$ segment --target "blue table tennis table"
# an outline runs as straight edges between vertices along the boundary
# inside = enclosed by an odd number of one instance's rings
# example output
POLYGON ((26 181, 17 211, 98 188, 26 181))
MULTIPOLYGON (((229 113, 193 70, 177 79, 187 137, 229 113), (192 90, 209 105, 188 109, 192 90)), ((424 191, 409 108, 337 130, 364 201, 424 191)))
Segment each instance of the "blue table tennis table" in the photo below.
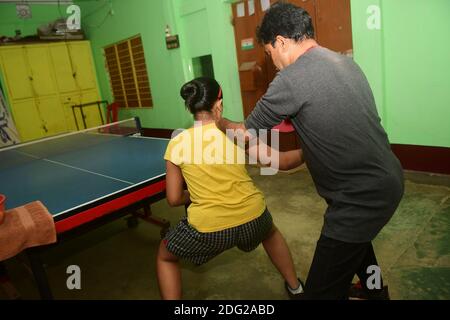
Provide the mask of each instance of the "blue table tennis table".
MULTIPOLYGON (((168 139, 142 137, 139 133, 140 129, 139 119, 135 118, 92 130, 87 130, 0 149, 0 193, 7 197, 6 209, 18 207, 37 200, 41 201, 53 216, 59 241, 66 236, 75 235, 131 213, 153 223, 158 224, 164 228, 168 228, 168 221, 151 216, 150 204, 165 198, 165 164, 163 156, 168 143, 168 139), (136 212, 140 208, 144 208, 144 214, 136 212)), ((32 249, 28 250, 31 266, 42 298, 49 299, 53 297, 38 253, 32 249)))

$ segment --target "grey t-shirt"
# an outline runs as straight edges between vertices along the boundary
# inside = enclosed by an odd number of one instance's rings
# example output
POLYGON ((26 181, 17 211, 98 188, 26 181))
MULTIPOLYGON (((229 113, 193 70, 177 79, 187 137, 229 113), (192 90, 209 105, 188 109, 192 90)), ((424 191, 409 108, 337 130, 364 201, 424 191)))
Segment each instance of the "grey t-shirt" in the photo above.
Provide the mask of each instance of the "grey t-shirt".
POLYGON ((402 197, 404 188, 403 173, 400 163, 391 150, 387 135, 381 125, 373 95, 367 80, 360 68, 352 59, 321 47, 316 47, 303 54, 296 62, 279 72, 267 91, 245 122, 246 129, 269 129, 289 117, 299 136, 306 164, 310 171, 318 192, 326 201, 328 205, 325 215, 322 232, 325 236, 342 241, 356 243, 371 241, 389 220, 395 211, 402 197))

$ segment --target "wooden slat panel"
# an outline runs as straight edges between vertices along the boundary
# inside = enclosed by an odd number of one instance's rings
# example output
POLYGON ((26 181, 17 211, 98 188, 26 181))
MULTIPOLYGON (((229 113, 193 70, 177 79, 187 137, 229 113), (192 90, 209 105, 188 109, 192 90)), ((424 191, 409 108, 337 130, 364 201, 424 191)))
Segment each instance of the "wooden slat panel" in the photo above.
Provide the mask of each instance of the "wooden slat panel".
POLYGON ((110 84, 115 100, 122 107, 151 107, 153 104, 145 58, 144 50, 141 37, 140 36, 106 47, 104 51, 106 62, 110 78, 110 84))

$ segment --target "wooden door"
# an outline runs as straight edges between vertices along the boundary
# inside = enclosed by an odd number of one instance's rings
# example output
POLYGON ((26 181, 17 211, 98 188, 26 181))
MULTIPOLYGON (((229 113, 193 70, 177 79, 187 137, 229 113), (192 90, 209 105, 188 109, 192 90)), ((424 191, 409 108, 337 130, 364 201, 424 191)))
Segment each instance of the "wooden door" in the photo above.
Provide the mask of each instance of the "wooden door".
POLYGON ((241 88, 241 93, 243 102, 244 116, 247 117, 251 112, 257 102, 267 89, 268 82, 267 77, 267 66, 266 59, 263 47, 258 44, 256 37, 256 29, 262 17, 262 11, 260 1, 253 1, 254 7, 250 6, 247 0, 233 4, 233 19, 236 43, 236 47, 241 88))
POLYGON ((350 0, 316 0, 316 8, 317 26, 316 28, 317 40, 320 45, 337 52, 344 53, 352 49, 352 38, 351 15, 350 0))

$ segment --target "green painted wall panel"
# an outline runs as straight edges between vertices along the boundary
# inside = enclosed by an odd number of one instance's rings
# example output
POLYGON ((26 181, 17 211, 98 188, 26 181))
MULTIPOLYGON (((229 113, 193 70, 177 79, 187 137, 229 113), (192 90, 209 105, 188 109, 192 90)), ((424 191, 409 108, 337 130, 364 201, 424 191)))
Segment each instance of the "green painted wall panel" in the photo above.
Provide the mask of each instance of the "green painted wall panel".
POLYGON ((103 53, 103 47, 140 33, 144 46, 154 104, 153 108, 120 110, 120 118, 139 116, 145 127, 162 128, 171 128, 188 127, 193 123, 192 116, 186 111, 179 92, 182 85, 193 78, 192 58, 203 55, 212 54, 216 79, 222 84, 224 91, 224 114, 234 119, 242 120, 242 104, 240 94, 233 30, 231 24, 231 6, 219 0, 151 0, 130 0, 92 1, 76 1, 82 7, 82 24, 92 45, 101 90, 105 99, 113 101, 103 53), (181 49, 167 50, 165 42, 165 26, 170 25, 171 34, 179 34, 181 49), (216 38, 222 39, 218 46, 216 38))
POLYGON ((234 29, 232 23, 232 9, 231 4, 222 2, 224 0, 207 0, 208 20, 206 24, 210 26, 210 30, 214 30, 211 36, 211 44, 214 68, 216 78, 222 86, 224 95, 224 116, 237 121, 241 121, 244 119, 243 114, 243 109, 241 93, 236 49, 234 33, 234 29))
POLYGON ((189 57, 198 57, 206 55, 211 54, 211 50, 210 35, 209 28, 205 28, 205 23, 207 20, 207 13, 206 8, 189 14, 188 14, 181 17, 183 32, 185 36, 183 44, 187 47, 186 53, 187 53, 189 57))
POLYGON ((421 1, 417 0, 399 0, 395 1, 383 1, 383 9, 385 13, 385 62, 386 100, 388 104, 389 116, 388 129, 393 140, 398 143, 409 144, 444 146, 450 147, 450 1, 444 0, 421 1))
POLYGON ((220 0, 174 0, 175 12, 178 26, 181 26, 180 31, 180 36, 184 43, 188 43, 187 48, 182 46, 181 50, 185 67, 184 70, 186 82, 194 78, 194 67, 191 60, 199 55, 212 54, 214 72, 216 80, 221 84, 224 96, 224 115, 229 118, 238 121, 243 120, 243 112, 235 44, 234 31, 231 21, 232 15, 231 5, 220 0), (191 26, 191 17, 195 15, 198 20, 195 24, 195 28, 191 26), (208 42, 208 48, 205 47, 203 42, 208 42), (208 34, 204 34, 206 29, 208 34))
POLYGON ((383 35, 382 30, 373 29, 368 31, 367 22, 369 15, 366 10, 371 6, 380 6, 380 0, 360 0, 351 2, 353 41, 354 58, 364 71, 369 81, 373 91, 379 114, 383 121, 383 124, 386 124, 385 107, 383 83, 384 73, 383 62, 383 35))
MULTIPOLYGON (((144 0, 113 0, 111 1, 83 1, 77 2, 82 10, 82 25, 91 43, 99 80, 100 87, 104 97, 109 101, 113 100, 103 52, 104 47, 136 35, 140 34, 142 38, 149 77, 154 106, 150 108, 121 110, 120 117, 125 118, 133 116, 139 116, 144 127, 176 128, 189 125, 190 117, 184 110, 182 102, 179 96, 179 88, 183 82, 182 64, 179 50, 167 50, 165 42, 165 29, 167 24, 171 25, 173 20, 171 5, 171 1, 159 0, 148 1, 144 0)), ((172 31, 174 34, 176 30, 172 25, 172 31)))
POLYGON ((5 3, 0 3, 0 36, 15 36, 15 30, 21 30, 23 36, 33 35, 37 33, 37 28, 42 25, 47 24, 61 17, 69 17, 66 13, 67 5, 61 5, 59 8, 58 5, 54 5, 36 4, 30 5, 33 18, 24 20, 17 17, 15 4, 5 3))
POLYGON ((355 59, 365 72, 372 86, 383 121, 392 143, 450 147, 450 40, 450 1, 446 0, 351 0, 354 52, 355 59), (378 5, 381 11, 381 30, 369 30, 366 24, 371 15, 366 11, 370 5, 378 5))

